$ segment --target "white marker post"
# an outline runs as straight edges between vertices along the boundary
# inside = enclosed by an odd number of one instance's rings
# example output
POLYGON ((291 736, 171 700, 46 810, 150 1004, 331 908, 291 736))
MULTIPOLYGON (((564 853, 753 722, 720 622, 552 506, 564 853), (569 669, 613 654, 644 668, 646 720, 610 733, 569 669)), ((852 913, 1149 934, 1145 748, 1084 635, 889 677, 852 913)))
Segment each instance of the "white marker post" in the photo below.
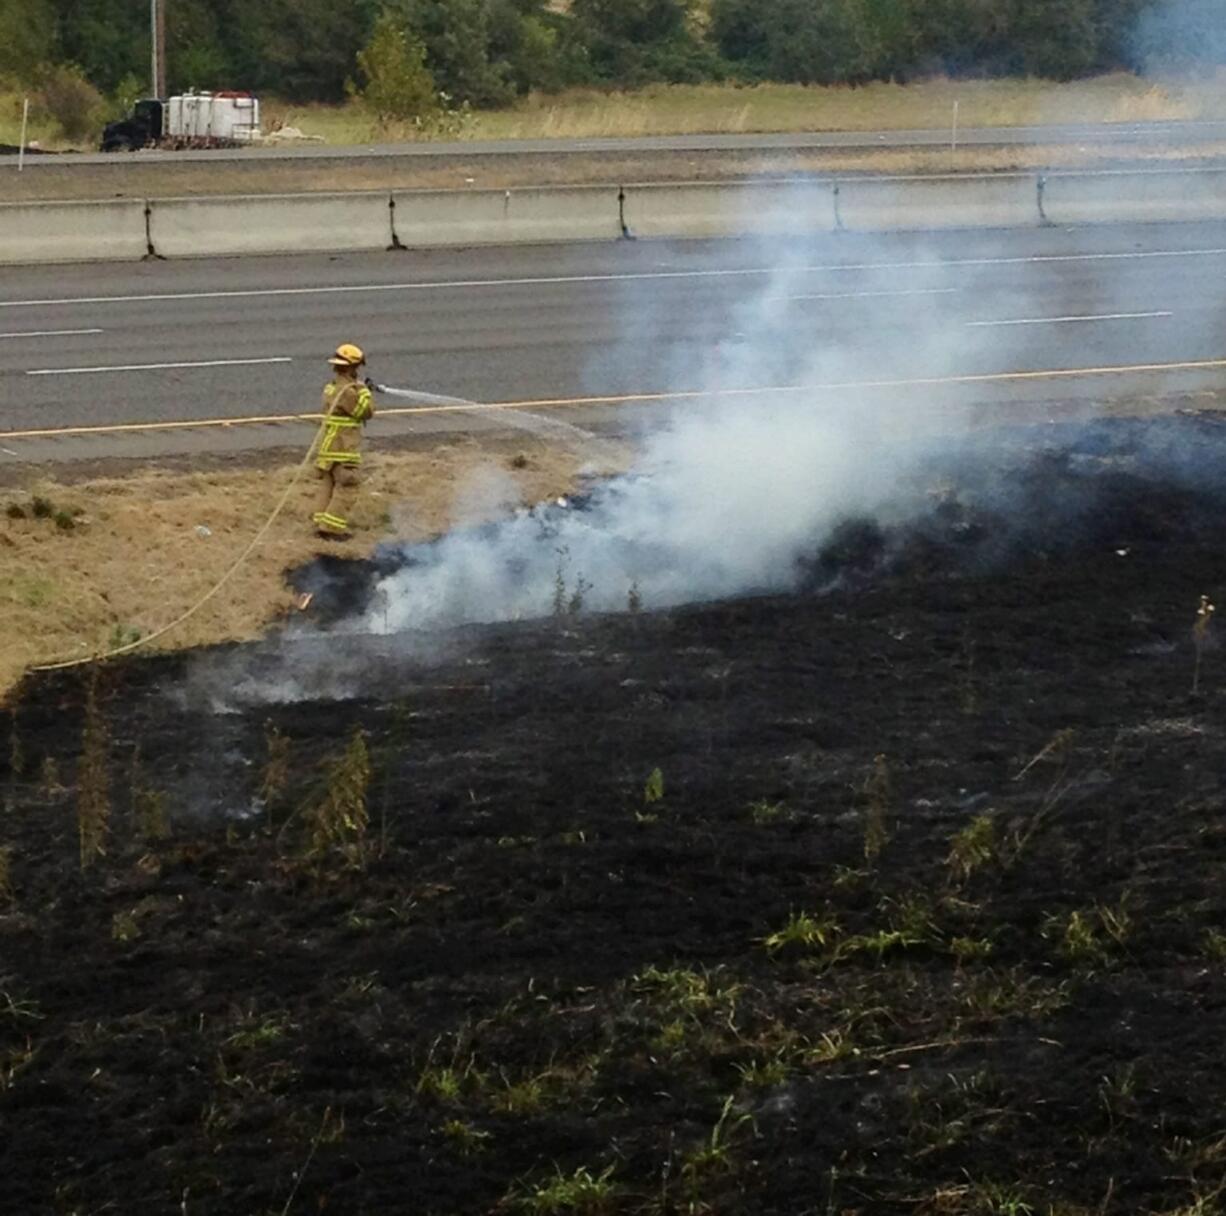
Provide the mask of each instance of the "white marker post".
POLYGON ((951 152, 956 153, 958 136, 959 101, 955 100, 953 104, 953 112, 951 136, 951 152))
POLYGON ((18 159, 18 172, 22 171, 24 166, 24 158, 27 135, 29 108, 30 103, 28 97, 24 100, 18 159))

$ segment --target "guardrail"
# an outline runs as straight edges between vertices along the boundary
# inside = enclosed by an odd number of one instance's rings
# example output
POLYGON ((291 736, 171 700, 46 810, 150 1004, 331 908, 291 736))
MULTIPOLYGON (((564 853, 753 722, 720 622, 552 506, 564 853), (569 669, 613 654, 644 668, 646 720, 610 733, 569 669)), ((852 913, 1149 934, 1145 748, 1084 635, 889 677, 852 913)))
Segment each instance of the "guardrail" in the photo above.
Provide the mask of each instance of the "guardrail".
POLYGON ((739 183, 692 183, 470 191, 411 191, 181 198, 123 201, 0 205, 0 264, 422 248, 662 237, 680 238, 832 233, 841 230, 863 231, 1044 226, 1226 218, 1226 169, 1160 170, 1139 171, 813 179, 739 183))

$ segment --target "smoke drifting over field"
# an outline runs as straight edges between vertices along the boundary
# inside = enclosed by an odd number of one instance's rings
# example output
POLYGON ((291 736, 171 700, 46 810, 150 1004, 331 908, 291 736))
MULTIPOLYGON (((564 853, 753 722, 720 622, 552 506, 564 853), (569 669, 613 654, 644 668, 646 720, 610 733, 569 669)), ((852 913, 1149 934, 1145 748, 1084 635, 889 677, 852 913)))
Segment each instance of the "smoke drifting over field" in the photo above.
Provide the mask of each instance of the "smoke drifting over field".
MULTIPOLYGON (((557 599, 579 598, 586 610, 622 610, 636 596, 648 608, 794 586, 801 554, 809 553, 841 518, 851 513, 910 510, 905 476, 919 449, 898 433, 905 410, 891 410, 885 432, 878 411, 860 409, 854 395, 813 390, 718 397, 686 403, 647 436, 631 474, 598 484, 580 510, 523 511, 497 526, 455 531, 437 542, 405 550, 406 568, 382 580, 366 629, 396 631, 549 615, 557 599)), ((670 388, 718 393, 736 386, 797 385, 843 382, 871 375, 873 368, 843 351, 793 311, 812 293, 813 276, 797 262, 799 246, 763 244, 757 265, 779 265, 778 273, 758 283, 698 352, 690 341, 661 352, 658 334, 669 328, 664 306, 642 313, 616 354, 617 362, 649 361, 665 368, 670 388)), ((860 276, 848 291, 872 292, 860 276)), ((935 287, 916 300, 940 299, 935 287)))
MULTIPOLYGON (((811 560, 839 524, 851 517, 870 517, 886 527, 921 516, 932 504, 934 455, 948 472, 962 450, 975 461, 965 395, 935 381, 971 370, 1027 365, 1035 343, 1071 329, 976 328, 966 316, 1057 317, 1066 306, 1042 265, 1013 265, 1003 293, 991 258, 946 260, 910 245, 904 269, 891 249, 865 240, 853 274, 814 265, 823 260, 811 243, 761 241, 754 264, 778 269, 757 280, 747 278, 736 306, 687 286, 688 296, 653 293, 654 307, 618 307, 627 329, 606 367, 593 369, 593 382, 607 382, 612 367, 652 367, 647 387, 709 392, 710 396, 684 403, 642 439, 641 454, 630 474, 599 483, 579 509, 522 510, 499 524, 455 530, 435 542, 405 548, 392 557, 363 618, 346 626, 363 632, 388 633, 545 616, 572 603, 586 610, 619 611, 636 602, 651 609, 812 584, 811 560), (840 311, 864 324, 827 329, 840 311), (737 394, 738 388, 790 385, 790 389, 737 394), (991 291, 997 298, 981 308, 977 302, 991 291), (911 383, 883 389, 894 378, 911 383)), ((993 486, 979 484, 980 507, 992 510, 993 486)), ((1111 314, 1117 306, 1100 297, 1094 310, 1111 314)))
POLYGON ((1221 0, 1159 0, 1143 10, 1139 17, 1134 38, 1133 53, 1139 64, 1150 72, 1194 66, 1226 66, 1226 11, 1221 0))

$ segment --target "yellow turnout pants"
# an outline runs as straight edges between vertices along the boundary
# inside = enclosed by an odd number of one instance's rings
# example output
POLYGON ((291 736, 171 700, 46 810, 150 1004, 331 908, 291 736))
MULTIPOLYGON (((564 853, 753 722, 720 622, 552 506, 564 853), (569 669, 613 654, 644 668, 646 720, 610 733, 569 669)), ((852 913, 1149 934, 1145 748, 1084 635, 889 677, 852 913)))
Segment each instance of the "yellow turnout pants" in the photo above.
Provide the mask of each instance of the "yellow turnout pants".
POLYGON ((314 524, 319 532, 330 535, 347 535, 350 530, 349 517, 356 499, 360 476, 356 465, 344 463, 320 464, 314 472, 319 485, 316 510, 312 517, 314 524))

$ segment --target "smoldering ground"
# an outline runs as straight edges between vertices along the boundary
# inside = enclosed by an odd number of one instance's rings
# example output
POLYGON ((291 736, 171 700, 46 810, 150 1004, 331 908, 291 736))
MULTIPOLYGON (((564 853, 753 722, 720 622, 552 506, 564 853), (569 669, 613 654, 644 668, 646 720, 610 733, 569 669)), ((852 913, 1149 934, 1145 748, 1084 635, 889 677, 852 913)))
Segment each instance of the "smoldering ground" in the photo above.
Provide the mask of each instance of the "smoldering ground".
MULTIPOLYGON (((756 264, 775 268, 729 304, 727 293, 686 297, 680 326, 676 298, 633 294, 610 309, 624 329, 590 374, 593 387, 626 366, 648 366, 668 390, 694 394, 637 436, 639 456, 625 475, 596 479, 575 499, 489 516, 510 494, 503 475, 461 489, 451 531, 427 543, 384 545, 370 563, 321 562, 297 575, 298 586, 316 597, 312 613, 277 639, 279 675, 265 663, 224 682, 238 700, 350 695, 399 659, 412 664, 456 648, 464 627, 579 613, 657 609, 746 595, 829 588, 888 566, 922 541, 957 555, 949 564, 973 570, 1037 549, 1056 551, 1113 540, 1094 531, 1099 499, 1129 477, 1134 493, 1164 483, 1218 493, 1225 464, 1217 428, 1170 425, 1106 428, 1094 422, 1009 431, 983 428, 973 401, 941 382, 965 372, 1032 366, 1041 338, 1031 326, 977 328, 964 322, 968 307, 1010 318, 1058 316, 1086 305, 1063 296, 1043 257, 1017 259, 1003 293, 994 259, 951 259, 937 247, 914 246, 902 280, 882 237, 832 237, 854 255, 854 277, 834 265, 828 246, 780 237, 757 241, 756 264), (854 563, 837 559, 852 534, 862 538, 854 563), (342 665, 327 656, 340 645, 353 660, 342 665)), ((1163 299, 1195 291, 1180 281, 1188 262, 1164 265, 1163 299)), ((1085 352, 1085 326, 1076 339, 1042 354, 1075 364, 1085 352)), ((599 454, 602 440, 569 425, 567 438, 599 454)), ((1216 326, 1221 301, 1179 324, 1216 326)), ((1105 290, 1095 300, 1096 312, 1131 312, 1105 290)))
MULTIPOLYGON (((700 392, 639 437, 640 454, 629 474, 597 482, 578 502, 519 510, 493 526, 463 526, 428 544, 386 547, 375 561, 373 584, 334 627, 349 632, 397 635, 467 624, 543 617, 562 610, 621 611, 633 604, 655 609, 751 593, 790 590, 809 580, 812 560, 835 530, 848 520, 868 518, 893 531, 925 518, 938 498, 970 493, 974 509, 1000 519, 994 551, 1008 552, 1007 532, 1058 527, 1066 487, 1049 503, 1041 479, 1001 476, 1002 439, 981 432, 973 405, 954 403, 947 388, 931 384, 881 388, 890 379, 939 379, 972 368, 1024 366, 1035 340, 1027 330, 974 329, 950 320, 946 297, 975 298, 994 268, 944 264, 936 252, 917 256, 922 272, 901 289, 893 270, 860 272, 849 290, 846 276, 813 273, 813 246, 781 239, 760 241, 757 258, 776 271, 731 308, 715 299, 693 316, 686 338, 678 338, 667 304, 617 310, 631 321, 616 347, 591 374, 594 385, 611 366, 647 362, 664 375, 668 389, 700 392), (861 311, 873 339, 847 346, 823 329, 812 300, 861 311)), ((1008 316, 1058 315, 1066 309, 1038 261, 1018 269, 1007 304, 1008 316)), ((1163 456, 1143 455, 1146 477, 1181 476, 1198 461, 1169 434, 1163 456)), ((1042 446, 1071 453, 1083 442, 1077 427, 1044 435, 1042 446)), ((1077 490, 1068 512, 1084 514, 1084 491, 1077 490)), ((862 240, 861 268, 873 261, 872 242, 862 240)))

